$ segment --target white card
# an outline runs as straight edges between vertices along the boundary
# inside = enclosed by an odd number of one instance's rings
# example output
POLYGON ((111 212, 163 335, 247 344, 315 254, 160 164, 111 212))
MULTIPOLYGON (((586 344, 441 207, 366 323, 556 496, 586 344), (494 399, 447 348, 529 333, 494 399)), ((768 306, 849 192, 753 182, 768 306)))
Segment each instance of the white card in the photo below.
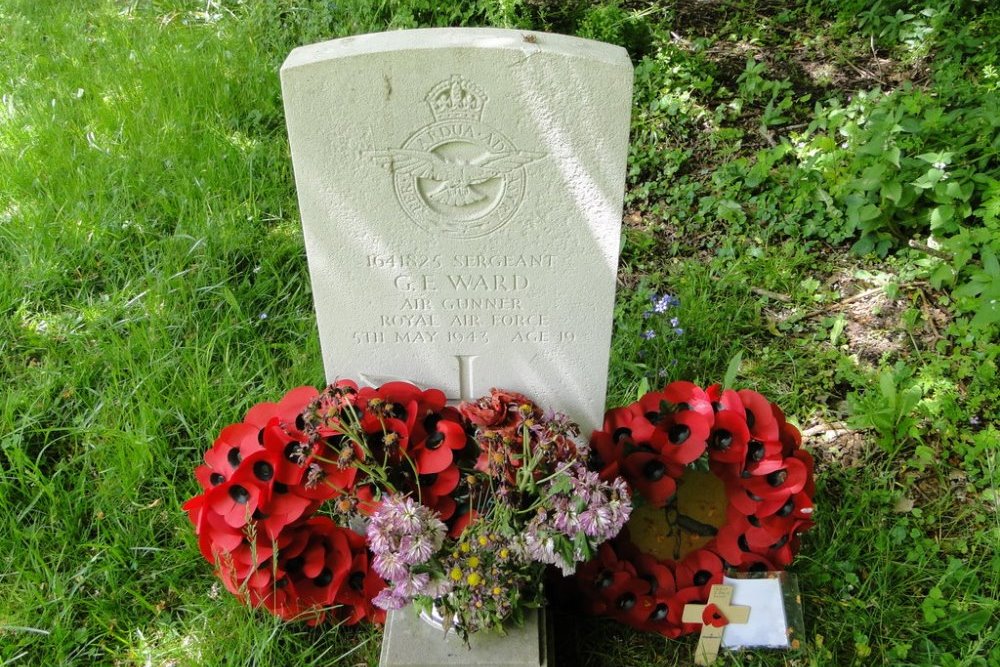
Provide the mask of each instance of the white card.
POLYGON ((783 593, 780 580, 776 578, 750 579, 724 577, 723 583, 733 587, 734 591, 731 603, 735 606, 749 606, 751 609, 748 622, 744 624, 730 624, 725 627, 722 642, 724 648, 735 649, 753 647, 788 648, 789 644, 783 593))

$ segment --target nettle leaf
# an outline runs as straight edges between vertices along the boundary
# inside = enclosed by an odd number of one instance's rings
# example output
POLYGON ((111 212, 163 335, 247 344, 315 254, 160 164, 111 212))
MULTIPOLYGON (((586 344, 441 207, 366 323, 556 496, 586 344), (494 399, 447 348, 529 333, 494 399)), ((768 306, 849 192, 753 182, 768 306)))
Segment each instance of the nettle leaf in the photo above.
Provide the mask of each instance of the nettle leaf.
POLYGON ((981 251, 983 266, 987 274, 995 278, 1000 278, 1000 260, 999 262, 997 256, 990 248, 983 248, 981 251))
POLYGON ((994 299, 989 300, 985 300, 981 307, 977 311, 970 324, 971 329, 983 328, 1000 323, 1000 300, 994 299))
POLYGON ((886 161, 894 165, 897 169, 900 168, 900 161, 901 153, 900 149, 896 146, 892 146, 888 148, 884 154, 886 161))
POLYGON ((895 203, 898 204, 902 194, 902 184, 897 181, 888 181, 890 182, 883 183, 881 187, 881 193, 882 197, 895 203))
POLYGON ((936 231, 947 226, 949 228, 953 226, 951 223, 954 215, 954 207, 950 205, 942 205, 933 209, 930 214, 930 225, 932 231, 936 231))
POLYGON ((930 152, 915 156, 919 159, 930 164, 934 164, 941 163, 947 165, 951 163, 953 152, 930 152))
POLYGON ((942 263, 937 266, 931 274, 929 279, 931 284, 935 289, 939 289, 944 285, 948 285, 952 284, 956 276, 955 272, 951 266, 942 263))
POLYGON ((944 171, 936 168, 931 168, 924 174, 912 182, 911 185, 920 189, 931 189, 941 180, 944 175, 944 171))
POLYGON ((882 184, 883 176, 885 172, 886 168, 884 164, 876 164, 865 168, 860 179, 856 182, 860 188, 866 191, 870 191, 878 189, 882 184))
POLYGON ((875 246, 875 236, 868 234, 866 234, 853 244, 851 250, 854 254, 865 255, 874 250, 875 246))
POLYGON ((947 184, 945 191, 947 196, 953 199, 959 199, 963 201, 968 201, 972 194, 974 187, 972 183, 961 184, 956 181, 952 181, 947 184))

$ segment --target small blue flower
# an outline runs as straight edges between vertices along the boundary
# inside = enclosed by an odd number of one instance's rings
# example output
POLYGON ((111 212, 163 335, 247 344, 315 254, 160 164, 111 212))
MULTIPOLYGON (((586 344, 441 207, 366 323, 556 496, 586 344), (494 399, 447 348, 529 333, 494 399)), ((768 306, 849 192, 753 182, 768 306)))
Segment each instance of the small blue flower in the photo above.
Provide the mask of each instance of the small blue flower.
POLYGON ((670 319, 670 323, 671 327, 679 327, 679 318, 675 317, 674 317, 670 319))
POLYGON ((646 310, 642 315, 643 319, 647 319, 653 315, 653 311, 646 310))
POLYGON ((675 297, 669 294, 665 294, 661 296, 655 294, 650 297, 653 304, 653 311, 658 314, 661 314, 667 311, 671 307, 679 305, 679 300, 675 297))
POLYGON ((648 340, 654 338, 656 335, 655 331, 651 329, 647 329, 649 330, 644 331, 641 335, 642 338, 648 340))
POLYGON ((978 415, 974 415, 969 418, 969 422, 970 426, 976 427, 981 425, 981 420, 978 415))
POLYGON ((673 330, 675 334, 679 336, 684 334, 684 329, 680 327, 675 327, 673 330))

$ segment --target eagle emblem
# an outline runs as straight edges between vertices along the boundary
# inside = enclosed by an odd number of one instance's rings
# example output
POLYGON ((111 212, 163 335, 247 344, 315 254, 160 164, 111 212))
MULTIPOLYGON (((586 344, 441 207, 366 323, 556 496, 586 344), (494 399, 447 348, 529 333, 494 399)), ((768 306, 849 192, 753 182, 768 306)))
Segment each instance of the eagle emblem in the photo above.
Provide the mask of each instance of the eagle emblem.
POLYGON ((408 149, 389 149, 364 152, 367 156, 391 172, 434 181, 441 184, 425 193, 432 201, 452 207, 462 207, 481 202, 489 197, 487 193, 477 190, 475 186, 497 178, 505 178, 509 173, 543 157, 542 153, 519 151, 503 154, 489 154, 474 161, 449 160, 441 158, 432 152, 408 149))
POLYGON ((392 176, 396 198, 409 218, 427 231, 462 238, 480 237, 498 230, 514 216, 523 198, 527 177, 525 167, 546 157, 543 152, 520 150, 500 131, 482 122, 481 117, 488 98, 479 86, 462 77, 454 76, 434 86, 425 99, 435 120, 409 137, 400 148, 377 149, 359 151, 362 157, 388 171, 392 176))

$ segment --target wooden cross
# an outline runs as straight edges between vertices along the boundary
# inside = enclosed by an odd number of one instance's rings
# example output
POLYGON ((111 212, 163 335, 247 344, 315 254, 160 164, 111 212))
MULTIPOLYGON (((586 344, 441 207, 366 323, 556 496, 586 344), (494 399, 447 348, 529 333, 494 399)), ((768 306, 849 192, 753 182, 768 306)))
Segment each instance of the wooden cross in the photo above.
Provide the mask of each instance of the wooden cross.
POLYGON ((721 645, 725 625, 730 623, 743 624, 748 622, 751 607, 743 606, 733 606, 731 602, 734 590, 733 586, 717 584, 712 586, 707 605, 689 604, 684 607, 682 618, 683 623, 699 623, 703 625, 694 660, 695 665, 710 665, 716 660, 721 645))

